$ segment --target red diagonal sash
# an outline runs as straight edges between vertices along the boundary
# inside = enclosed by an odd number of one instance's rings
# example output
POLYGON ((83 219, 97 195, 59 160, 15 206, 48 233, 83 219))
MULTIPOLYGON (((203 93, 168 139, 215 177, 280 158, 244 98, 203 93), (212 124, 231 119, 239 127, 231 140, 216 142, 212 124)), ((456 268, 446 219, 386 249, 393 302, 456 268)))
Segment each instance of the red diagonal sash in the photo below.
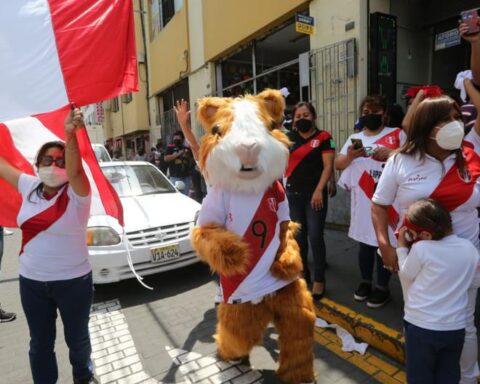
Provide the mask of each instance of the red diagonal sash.
POLYGON ((227 277, 222 275, 220 277, 223 294, 226 303, 233 293, 254 268, 270 244, 275 233, 276 226, 278 219, 277 212, 279 204, 285 199, 285 193, 282 185, 277 180, 264 194, 258 207, 256 212, 243 236, 243 240, 248 244, 251 253, 246 273, 227 277))
POLYGON ((463 152, 465 159, 465 172, 461 175, 455 162, 429 197, 436 200, 439 202, 450 212, 452 211, 467 201, 471 196, 477 180, 480 175, 480 157, 471 148, 463 147, 463 152))
POLYGON ((383 136, 374 143, 375 144, 383 146, 393 150, 393 149, 397 149, 400 145, 400 137, 401 129, 395 129, 395 130, 383 136))
POLYGON ((22 231, 22 243, 19 255, 23 253, 24 248, 26 244, 41 232, 47 229, 61 217, 65 212, 67 208, 69 200, 67 192, 68 186, 66 186, 60 194, 54 204, 48 208, 25 221, 20 227, 22 231))
MULTIPOLYGON (((375 181, 373 177, 369 175, 365 170, 359 180, 359 185, 362 190, 370 201, 374 195, 376 184, 375 186, 375 181)), ((388 219, 388 223, 394 232, 398 225, 399 219, 399 214, 391 204, 387 209, 388 219)))
POLYGON ((316 148, 325 140, 330 139, 330 135, 328 132, 322 131, 315 136, 307 142, 290 153, 289 162, 288 166, 285 173, 285 177, 289 177, 300 163, 312 150, 316 148))

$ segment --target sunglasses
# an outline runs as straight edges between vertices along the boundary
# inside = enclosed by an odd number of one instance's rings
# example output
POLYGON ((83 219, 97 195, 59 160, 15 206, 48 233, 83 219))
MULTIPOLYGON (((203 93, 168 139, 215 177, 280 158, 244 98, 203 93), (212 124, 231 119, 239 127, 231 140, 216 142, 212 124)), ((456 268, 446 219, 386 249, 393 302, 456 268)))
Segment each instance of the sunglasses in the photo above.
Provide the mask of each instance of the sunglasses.
POLYGON ((41 158, 39 164, 43 166, 51 166, 54 162, 56 166, 60 168, 65 168, 65 158, 62 157, 58 158, 54 158, 51 156, 46 155, 41 158))

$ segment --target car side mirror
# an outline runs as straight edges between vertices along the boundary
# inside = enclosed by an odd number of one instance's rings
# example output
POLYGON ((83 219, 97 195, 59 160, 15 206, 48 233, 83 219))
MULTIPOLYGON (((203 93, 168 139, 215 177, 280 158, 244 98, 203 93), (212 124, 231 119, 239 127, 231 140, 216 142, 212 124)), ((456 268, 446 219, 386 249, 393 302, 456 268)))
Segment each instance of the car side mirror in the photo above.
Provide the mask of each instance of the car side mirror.
POLYGON ((179 180, 176 180, 174 184, 175 188, 176 188, 181 191, 183 191, 184 190, 186 186, 184 182, 179 180))

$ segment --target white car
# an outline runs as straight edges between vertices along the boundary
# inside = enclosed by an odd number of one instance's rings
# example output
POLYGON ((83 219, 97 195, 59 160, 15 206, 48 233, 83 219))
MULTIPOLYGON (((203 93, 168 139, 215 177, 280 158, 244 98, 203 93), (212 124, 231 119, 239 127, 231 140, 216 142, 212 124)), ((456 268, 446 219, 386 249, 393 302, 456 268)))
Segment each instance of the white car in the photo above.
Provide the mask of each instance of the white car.
POLYGON ((112 161, 112 160, 109 153, 103 144, 92 144, 92 147, 97 160, 99 163, 112 161))
POLYGON ((141 161, 116 162, 100 162, 102 170, 119 195, 123 206, 126 237, 126 244, 123 240, 122 229, 116 220, 108 216, 91 216, 88 224, 87 241, 93 272, 93 279, 96 284, 110 283, 135 277, 128 265, 126 246, 129 250, 135 271, 141 276, 147 275, 183 267, 199 261, 190 243, 190 236, 199 214, 200 204, 179 192, 182 182, 176 187, 154 166, 149 163, 141 161))

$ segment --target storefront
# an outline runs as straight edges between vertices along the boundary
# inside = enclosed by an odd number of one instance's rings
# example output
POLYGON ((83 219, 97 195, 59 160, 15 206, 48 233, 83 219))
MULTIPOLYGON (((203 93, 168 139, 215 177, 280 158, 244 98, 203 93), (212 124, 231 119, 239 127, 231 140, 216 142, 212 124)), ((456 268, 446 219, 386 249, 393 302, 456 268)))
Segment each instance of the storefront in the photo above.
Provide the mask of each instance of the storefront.
POLYGON ((286 87, 290 93, 286 100, 288 113, 297 102, 301 99, 299 85, 299 54, 310 51, 310 40, 308 35, 296 32, 294 20, 292 19, 270 31, 265 35, 254 40, 233 54, 217 62, 216 71, 217 96, 234 97, 246 94, 256 94, 267 88, 279 89, 286 87))

